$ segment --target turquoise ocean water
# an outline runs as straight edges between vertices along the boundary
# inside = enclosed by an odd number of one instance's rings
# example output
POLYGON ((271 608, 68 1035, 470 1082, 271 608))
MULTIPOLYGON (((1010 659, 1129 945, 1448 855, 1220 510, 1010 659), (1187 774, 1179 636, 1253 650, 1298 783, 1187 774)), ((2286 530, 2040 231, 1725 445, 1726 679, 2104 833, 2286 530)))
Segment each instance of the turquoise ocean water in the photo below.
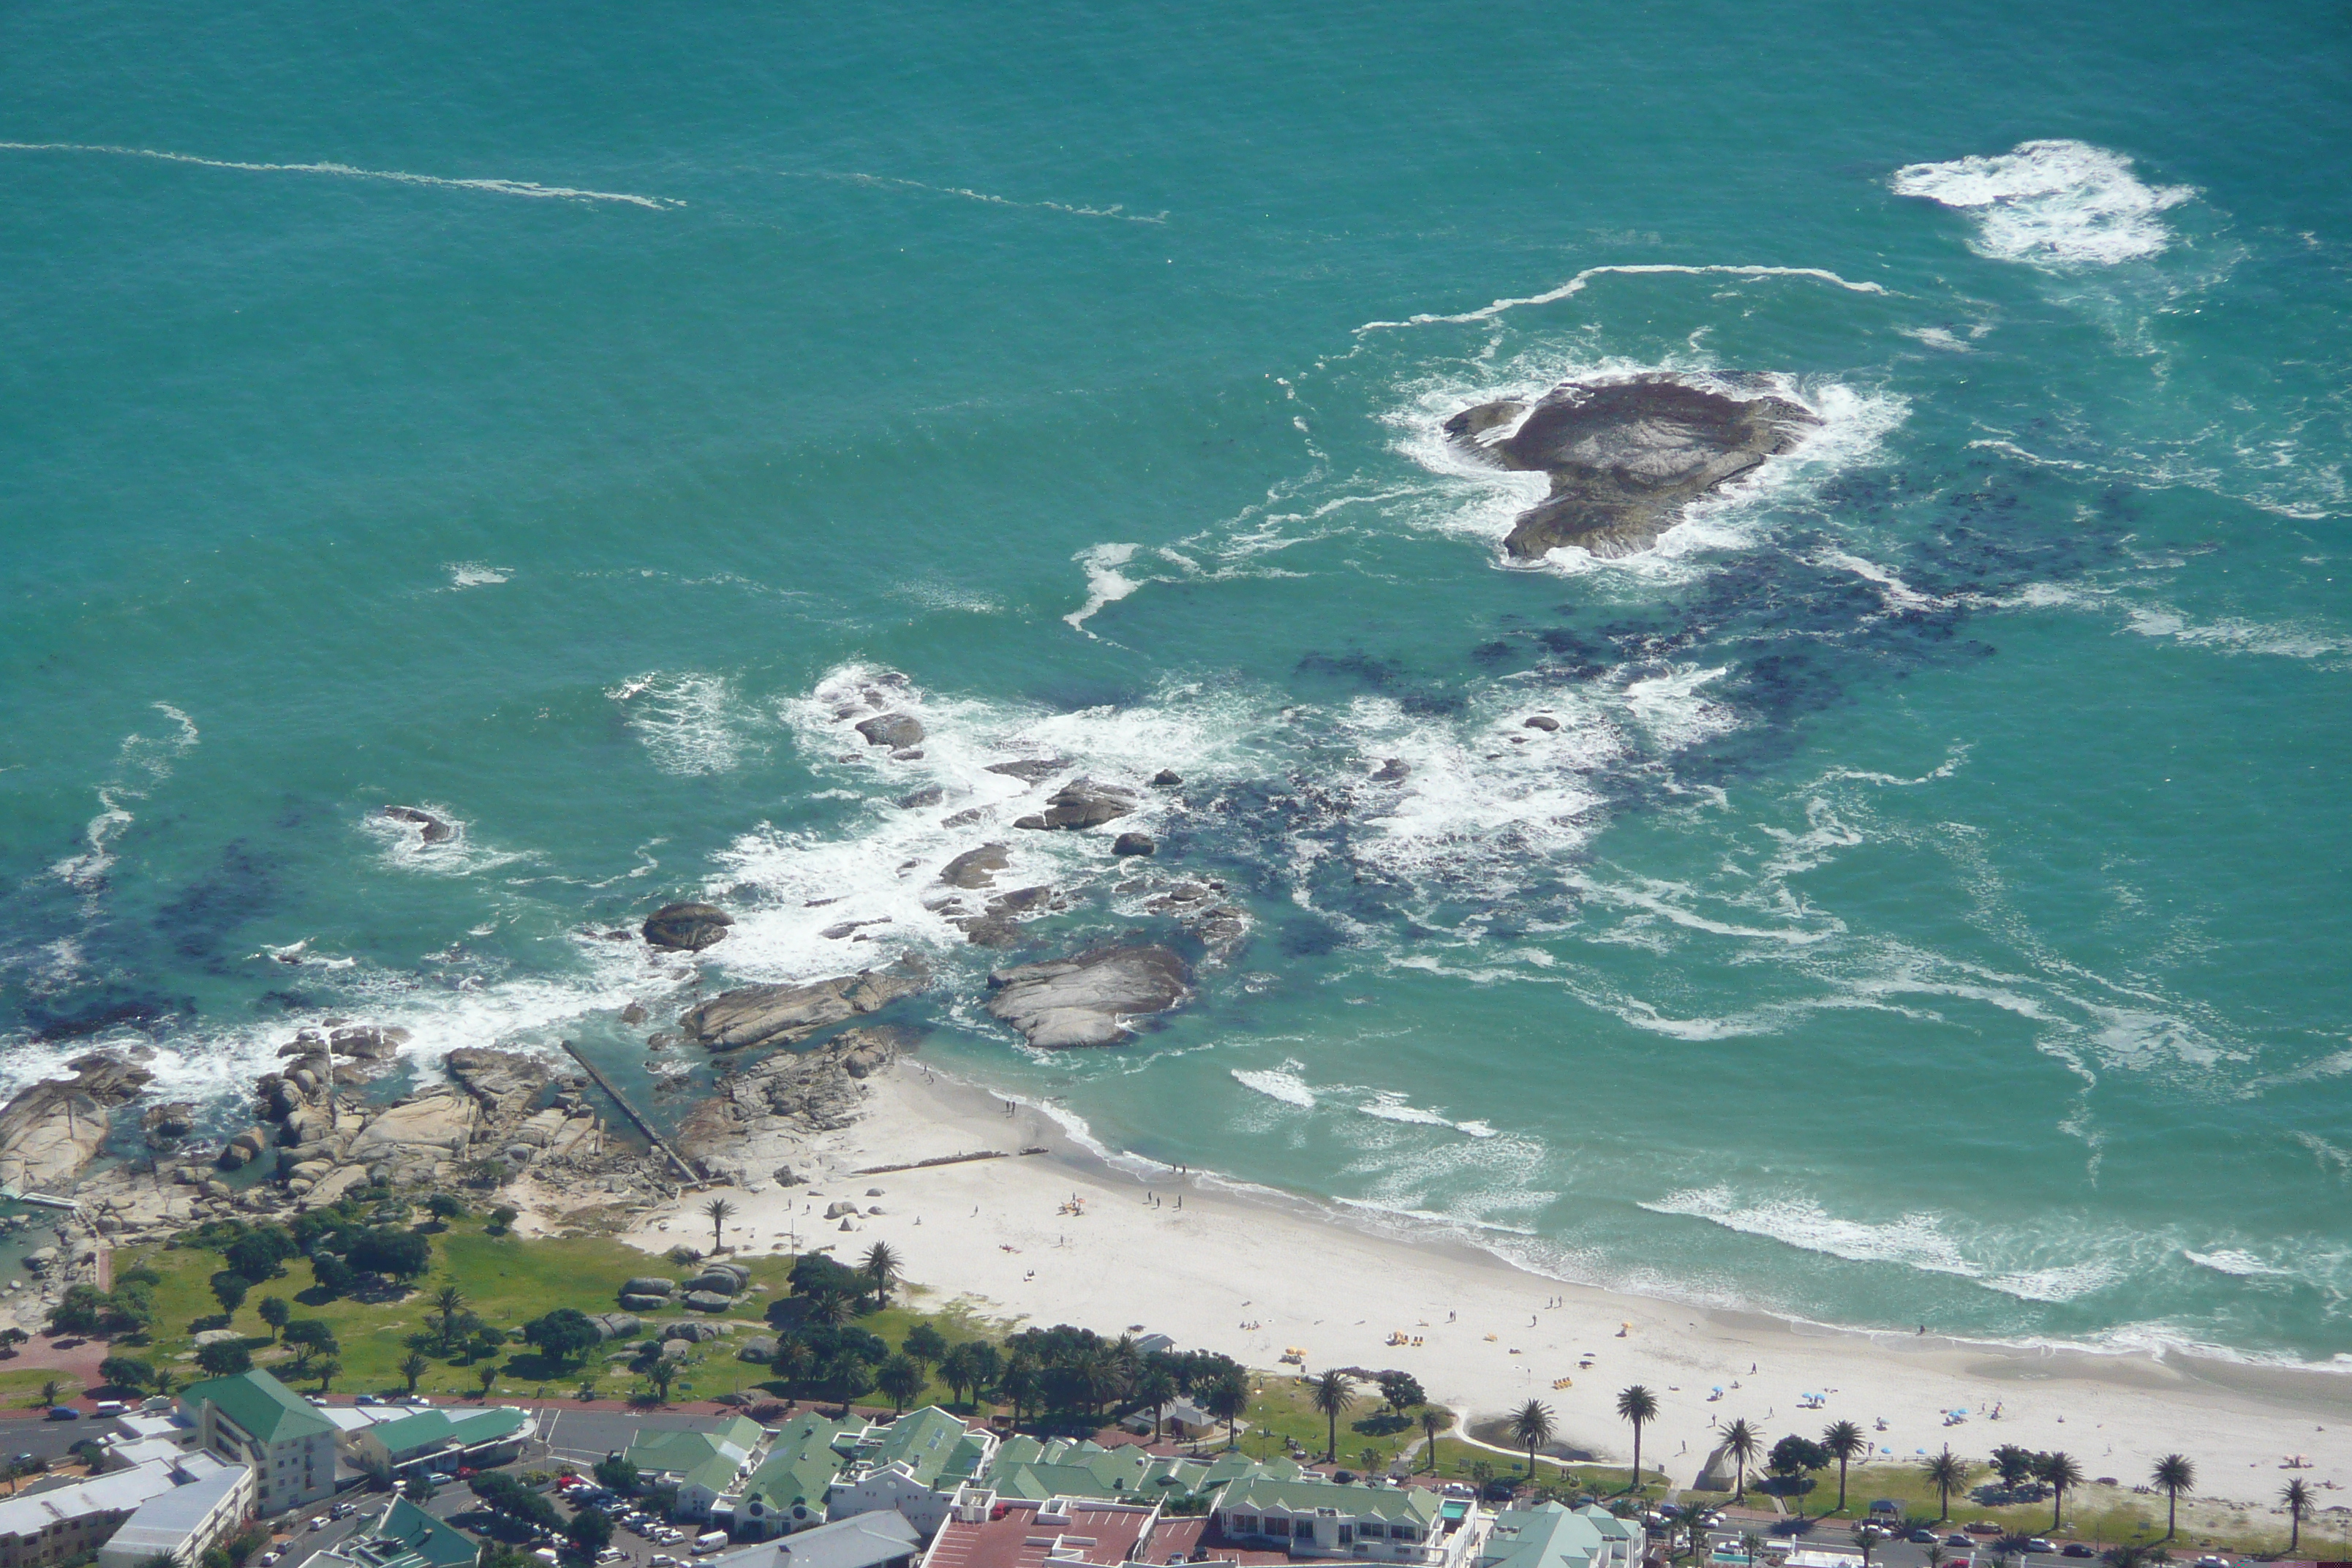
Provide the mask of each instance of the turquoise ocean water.
POLYGON ((714 896, 740 916, 709 983, 817 977, 921 951, 940 983, 900 1013, 940 1066, 1058 1104, 1107 1146, 1444 1226, 1558 1276, 1847 1323, 2326 1363, 2352 1357, 2352 1026, 2345 1009, 2352 546, 2346 539, 2352 170, 2346 20, 2311 5, 1478 6, 171 6, 32 1, 0 15, 0 1071, 13 1087, 103 1039, 151 1044, 163 1079, 219 1107, 299 1026, 339 1016, 407 1025, 416 1050, 573 1037, 617 1066, 643 1059, 622 1004, 670 1007, 690 968, 596 936, 676 896, 714 896), (1107 837, 1008 835, 1015 785, 983 764, 1025 753, 1117 780, 1182 773, 1147 816, 1171 872, 1223 879, 1253 930, 1186 1010, 1124 1050, 1034 1059, 978 1010, 988 964, 922 899, 947 857, 1001 837, 1070 907, 1024 930, 1036 954, 1165 924, 1110 866, 1107 837), (1507 569, 1497 549, 1527 482, 1463 468, 1433 435, 1463 405, 1578 375, 1662 369, 1767 375, 1824 418, 1807 447, 1633 560, 1507 569), (869 761, 833 700, 894 671, 931 735, 919 762, 869 761), (432 847, 376 813, 419 804, 463 826, 432 847))

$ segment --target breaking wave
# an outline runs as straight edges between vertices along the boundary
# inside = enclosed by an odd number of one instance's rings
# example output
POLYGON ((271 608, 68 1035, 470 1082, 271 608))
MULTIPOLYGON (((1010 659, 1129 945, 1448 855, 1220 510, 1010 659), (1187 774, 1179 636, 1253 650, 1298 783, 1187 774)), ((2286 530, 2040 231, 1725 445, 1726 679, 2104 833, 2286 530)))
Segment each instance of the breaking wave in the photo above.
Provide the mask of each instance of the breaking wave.
POLYGON ((2158 216, 2196 195, 2189 186, 2150 186, 2136 176, 2129 157, 2081 142, 2059 139, 2025 142, 2008 153, 1907 165, 1891 176, 1890 186, 1899 195, 1925 198, 1973 216, 1979 229, 1972 247, 1988 258, 2046 265, 2111 265, 2156 256, 2172 244, 2173 232, 2158 216))

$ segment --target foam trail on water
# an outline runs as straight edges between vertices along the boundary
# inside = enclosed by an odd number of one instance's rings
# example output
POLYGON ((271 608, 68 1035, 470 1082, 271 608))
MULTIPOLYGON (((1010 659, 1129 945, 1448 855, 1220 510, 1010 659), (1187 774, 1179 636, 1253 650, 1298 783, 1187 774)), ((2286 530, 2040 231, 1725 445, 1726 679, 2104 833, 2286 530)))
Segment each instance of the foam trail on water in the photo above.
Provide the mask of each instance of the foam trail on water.
POLYGON ((943 186, 897 177, 855 173, 779 171, 784 177, 818 180, 875 187, 895 187, 946 195, 1003 207, 1054 211, 1072 216, 1108 219, 1137 224, 1165 226, 1169 214, 1143 215, 1126 213, 1121 203, 1103 208, 1046 200, 1023 201, 962 187, 943 186))
POLYGON ((1906 165, 1891 175, 1890 187, 1898 195, 1924 198, 1975 216, 1979 233, 1971 247, 1987 258, 2030 263, 2111 265, 2151 257, 2166 249, 2175 237, 2157 215, 2194 196, 2192 186, 2149 186, 2135 175, 2129 157, 2080 141, 2053 139, 2025 142, 2005 154, 1906 165))
POLYGON ((1066 624, 1090 637, 1099 640, 1084 624, 1108 605, 1132 595, 1140 584, 1119 571, 1132 560, 1139 547, 1133 543, 1104 543, 1089 547, 1074 558, 1085 568, 1089 595, 1083 607, 1063 617, 1066 624))
POLYGON ((1314 1109, 1318 1102, 1317 1094, 1292 1071, 1270 1069, 1232 1069, 1232 1077, 1245 1088, 1287 1105, 1305 1110, 1314 1109))
POLYGON ((1358 333, 1438 323, 1468 323, 1490 320, 1517 308, 1553 303, 1581 292, 1594 278, 1611 275, 1723 275, 1752 279, 1773 278, 1800 278, 1823 281, 1857 293, 1885 294, 1885 288, 1873 281, 1853 281, 1824 268, 1748 265, 1617 264, 1591 267, 1551 290, 1530 296, 1496 300, 1486 307, 1458 314, 1420 313, 1402 321, 1379 321, 1366 323, 1354 330, 1358 333))
POLYGON ((122 803, 144 799, 151 789, 170 778, 176 761, 199 743, 200 731, 185 712, 167 702, 158 701, 151 705, 175 723, 176 733, 160 738, 135 732, 124 737, 119 746, 115 773, 95 791, 100 808, 85 827, 85 850, 54 863, 51 873, 68 885, 91 892, 100 888, 115 859, 111 845, 136 819, 122 803))
POLYGON ((102 144, 0 142, 0 150, 70 153, 133 157, 239 172, 289 172, 482 192, 534 198, 627 204, 656 210, 683 207, 688 204, 673 199, 499 179, 445 177, 394 171, 372 170, 332 162, 286 163, 222 160, 163 150, 102 144))

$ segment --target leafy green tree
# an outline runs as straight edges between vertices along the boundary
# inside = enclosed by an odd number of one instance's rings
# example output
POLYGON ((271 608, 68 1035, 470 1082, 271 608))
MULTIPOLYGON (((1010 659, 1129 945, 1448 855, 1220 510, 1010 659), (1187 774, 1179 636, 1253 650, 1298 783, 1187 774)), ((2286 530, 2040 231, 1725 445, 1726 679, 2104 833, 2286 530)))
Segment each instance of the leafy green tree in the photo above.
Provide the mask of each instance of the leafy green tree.
POLYGON ((273 1295, 263 1296, 257 1305, 257 1311, 264 1323, 271 1329, 274 1336, 280 1334, 291 1319, 291 1305, 283 1298, 273 1295))
POLYGON ((107 1384, 118 1388, 135 1392, 150 1385, 154 1379, 154 1369, 149 1363, 138 1358, 113 1353, 102 1359, 99 1367, 100 1375, 107 1384))
POLYGON ((580 1509, 564 1526, 564 1534, 568 1544, 579 1556, 592 1559, 610 1543, 614 1533, 614 1527, 609 1516, 595 1507, 580 1509))
POLYGON ((1510 1419, 1509 1429, 1514 1436, 1526 1449, 1528 1456, 1528 1473, 1531 1483, 1536 1471, 1536 1451, 1551 1439, 1554 1432, 1552 1411, 1539 1401, 1531 1398, 1515 1410, 1510 1419))
POLYGON ((1378 1384, 1384 1405, 1395 1415, 1402 1417, 1410 1410, 1427 1403, 1425 1390, 1411 1373, 1398 1370, 1383 1371, 1379 1376, 1378 1384))
POLYGON ((909 1357, 897 1353, 883 1363, 877 1375, 877 1387, 893 1401, 894 1414, 902 1411, 921 1391, 927 1380, 922 1368, 909 1357))
POLYGON ((2015 1444, 2003 1444, 1991 1450, 1990 1458, 1994 1470, 1999 1476, 2004 1489, 2014 1490, 2020 1488, 2033 1475, 2038 1456, 2032 1450, 2015 1444))
POLYGON ((339 1351, 340 1347, 330 1324, 320 1319, 291 1320, 279 1333, 280 1342, 291 1347, 308 1347, 316 1354, 331 1354, 339 1351))
POLYGON ((559 1363, 570 1363, 583 1356, 602 1341, 597 1326, 576 1308, 559 1308, 524 1325, 524 1339, 559 1363))
POLYGON ((345 1295, 357 1285, 356 1271, 341 1256, 327 1251, 314 1251, 310 1258, 316 1287, 330 1297, 345 1295))
POLYGON ((423 1274, 431 1265, 432 1258, 429 1238, 413 1232, 384 1228, 372 1228, 360 1235, 347 1254, 350 1264, 355 1268, 397 1280, 412 1279, 423 1274))
POLYGON ((1344 1372, 1333 1368, 1316 1377, 1310 1384, 1309 1402, 1315 1411, 1327 1416, 1327 1459, 1336 1460, 1336 1423, 1339 1416, 1348 1413, 1357 1403, 1353 1380, 1344 1372))
MULTIPOLYGON (((1645 1385, 1634 1384, 1621 1392, 1616 1402, 1616 1413, 1633 1425, 1633 1466, 1631 1490, 1639 1490, 1642 1486, 1641 1439, 1643 1426, 1657 1417, 1660 1409, 1657 1398, 1645 1385)), ((1529 1471, 1532 1478, 1533 1468, 1531 1459, 1529 1471)))
POLYGON ((500 1236, 507 1234, 519 1215, 519 1210, 509 1205, 499 1205, 489 1211, 486 1229, 490 1235, 500 1236))
POLYGON ((453 1194, 446 1192, 436 1192, 428 1198, 428 1211, 434 1218, 444 1223, 463 1217, 465 1211, 462 1202, 453 1194))
POLYGON ((411 1502, 420 1506, 432 1500, 437 1496, 437 1486, 429 1470, 421 1470, 416 1476, 409 1481, 405 1494, 411 1502))
POLYGON ((320 1380, 319 1394, 322 1396, 329 1392, 333 1379, 341 1374, 343 1369, 342 1364, 338 1358, 329 1355, 320 1361, 315 1369, 320 1380))
POLYGON ((237 1272, 231 1270, 223 1270, 213 1274, 210 1282, 212 1291, 220 1303, 225 1312, 233 1316, 246 1298, 248 1288, 247 1279, 237 1272))
POLYGON ((252 1370, 251 1353, 242 1342, 233 1340, 214 1342, 199 1348, 196 1358, 198 1366, 211 1377, 236 1375, 252 1370))
POLYGON ((2154 1486, 2165 1491, 2168 1497, 2168 1529, 2164 1540, 2172 1540, 2177 1531, 2177 1501, 2181 1493, 2194 1490, 2196 1476, 2193 1461, 2176 1452, 2163 1457, 2151 1470, 2154 1486))
POLYGON ((640 1474, 636 1467, 620 1454, 611 1454, 595 1464, 593 1474, 598 1484, 623 1496, 634 1496, 641 1482, 640 1474))
POLYGON ((1927 1459, 1924 1466, 1926 1479, 1938 1490, 1940 1511, 1937 1521, 1947 1521, 1950 1519, 1949 1498, 1954 1491, 1964 1491, 1974 1468, 1969 1461, 1951 1453, 1948 1444, 1940 1453, 1927 1459))
MULTIPOLYGON (((1830 1460, 1829 1452, 1821 1445, 1794 1433, 1785 1436, 1774 1445, 1768 1458, 1768 1469, 1780 1482, 1782 1492, 1800 1498, 1810 1487, 1809 1473, 1826 1467, 1830 1460)), ((1798 1511, 1803 1511, 1801 1500, 1798 1511)))
POLYGON ((908 1331, 901 1345, 901 1352, 927 1369, 941 1363, 949 1349, 948 1342, 937 1328, 930 1323, 923 1322, 916 1325, 908 1331))
POLYGON ((1848 1466, 1852 1460, 1869 1452, 1870 1445, 1857 1425, 1847 1419, 1832 1423, 1824 1431, 1821 1446, 1838 1462, 1840 1476, 1838 1498, 1835 1511, 1843 1513, 1846 1506, 1848 1466))

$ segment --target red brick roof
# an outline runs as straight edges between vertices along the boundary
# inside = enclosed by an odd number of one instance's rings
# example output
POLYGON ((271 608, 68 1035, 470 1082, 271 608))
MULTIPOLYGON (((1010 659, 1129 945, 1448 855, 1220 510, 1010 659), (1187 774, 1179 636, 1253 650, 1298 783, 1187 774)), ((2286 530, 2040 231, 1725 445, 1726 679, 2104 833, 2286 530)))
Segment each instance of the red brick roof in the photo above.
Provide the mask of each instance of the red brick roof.
POLYGON ((1067 1516, 1041 1517, 1037 1502, 1006 1500, 991 1511, 1001 1515, 975 1524, 951 1519, 944 1525, 924 1561, 924 1568, 1043 1568, 1057 1546, 1066 1554, 1056 1561, 1069 1561, 1071 1556, 1101 1568, 1118 1568, 1140 1538, 1153 1510, 1130 1505, 1072 1501, 1067 1516))

